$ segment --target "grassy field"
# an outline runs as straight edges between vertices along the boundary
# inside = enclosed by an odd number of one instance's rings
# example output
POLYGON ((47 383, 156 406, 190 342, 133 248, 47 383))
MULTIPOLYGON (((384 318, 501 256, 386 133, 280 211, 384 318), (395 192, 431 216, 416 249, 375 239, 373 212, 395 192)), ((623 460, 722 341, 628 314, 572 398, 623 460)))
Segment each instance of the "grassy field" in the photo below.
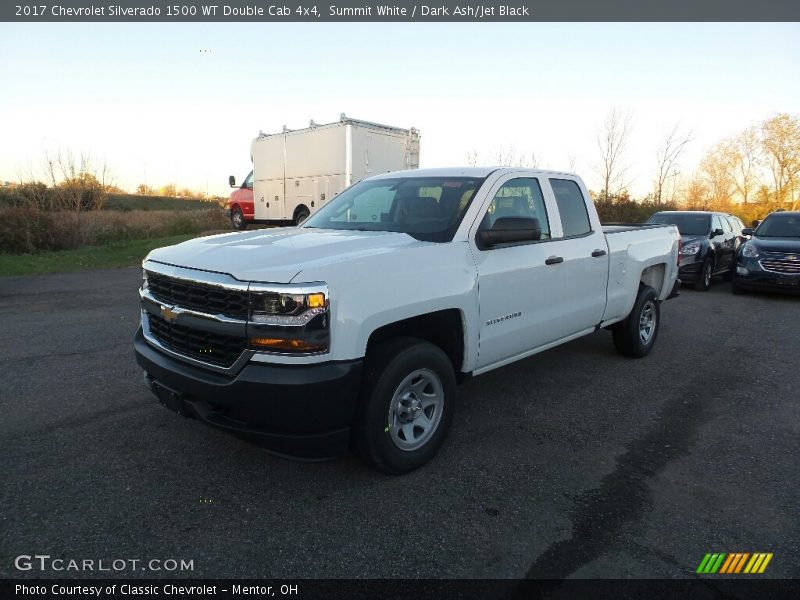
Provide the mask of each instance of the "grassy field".
POLYGON ((45 252, 34 254, 0 254, 0 277, 7 276, 29 275, 119 267, 139 264, 151 249, 178 243, 198 236, 195 234, 188 234, 168 237, 132 240, 99 246, 87 246, 80 249, 45 252))

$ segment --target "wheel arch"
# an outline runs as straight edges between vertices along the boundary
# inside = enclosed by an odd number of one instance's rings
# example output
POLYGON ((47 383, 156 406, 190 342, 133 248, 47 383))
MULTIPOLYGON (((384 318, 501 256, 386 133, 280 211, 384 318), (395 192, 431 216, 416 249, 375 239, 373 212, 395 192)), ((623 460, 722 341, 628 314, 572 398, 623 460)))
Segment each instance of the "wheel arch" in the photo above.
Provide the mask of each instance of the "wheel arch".
POLYGON ((465 329, 463 312, 459 309, 454 308, 436 311, 407 318, 380 326, 371 332, 367 341, 366 355, 369 351, 381 342, 400 337, 412 337, 424 340, 434 344, 443 350, 450 360, 454 370, 460 379, 464 377, 465 351, 465 329))

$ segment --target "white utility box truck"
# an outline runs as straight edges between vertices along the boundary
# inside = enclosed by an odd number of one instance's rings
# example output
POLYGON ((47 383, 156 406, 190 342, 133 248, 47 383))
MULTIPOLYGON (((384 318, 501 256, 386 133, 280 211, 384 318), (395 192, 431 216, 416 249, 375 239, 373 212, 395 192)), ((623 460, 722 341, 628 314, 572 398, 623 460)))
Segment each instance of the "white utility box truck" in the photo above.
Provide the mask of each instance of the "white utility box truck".
POLYGON ((297 130, 286 129, 276 134, 261 134, 251 142, 251 157, 253 164, 253 220, 257 222, 289 221, 298 224, 352 184, 368 177, 393 171, 415 169, 419 167, 420 137, 416 128, 405 129, 347 118, 343 113, 338 122, 322 125, 311 123, 308 128, 297 130))

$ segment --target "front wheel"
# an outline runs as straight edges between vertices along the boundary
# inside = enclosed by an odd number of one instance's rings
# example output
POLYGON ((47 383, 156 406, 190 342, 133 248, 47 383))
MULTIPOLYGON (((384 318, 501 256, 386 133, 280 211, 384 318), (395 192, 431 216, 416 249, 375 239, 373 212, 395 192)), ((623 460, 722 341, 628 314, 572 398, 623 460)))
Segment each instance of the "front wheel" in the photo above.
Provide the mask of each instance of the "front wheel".
POLYGON ((706 258, 702 265, 700 275, 694 286, 697 291, 709 291, 713 273, 713 266, 710 258, 706 258))
POLYGON ((621 355, 636 358, 644 357, 649 353, 654 345, 660 325, 660 307, 656 291, 651 287, 642 285, 632 311, 625 320, 612 330, 615 348, 621 355))
POLYGON ((242 230, 246 229, 247 224, 242 212, 240 208, 236 207, 231 210, 231 221, 234 228, 238 230, 242 230))
POLYGON ((447 355, 436 345, 414 338, 401 338, 384 342, 371 350, 367 359, 359 417, 354 428, 354 445, 361 457, 373 467, 390 474, 399 474, 411 471, 423 465, 434 456, 445 437, 452 419, 456 389, 454 369, 447 355))

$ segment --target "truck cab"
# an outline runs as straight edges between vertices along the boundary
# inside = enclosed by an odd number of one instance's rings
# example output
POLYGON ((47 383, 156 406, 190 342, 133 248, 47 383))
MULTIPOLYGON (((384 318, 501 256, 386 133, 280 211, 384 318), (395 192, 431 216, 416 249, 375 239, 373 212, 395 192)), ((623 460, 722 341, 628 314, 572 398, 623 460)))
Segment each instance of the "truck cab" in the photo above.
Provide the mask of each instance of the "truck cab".
POLYGON ((252 169, 240 186, 236 186, 235 178, 232 174, 229 178, 229 185, 235 189, 231 192, 228 203, 228 211, 233 227, 238 230, 244 230, 249 222, 253 222, 255 218, 254 213, 253 186, 254 176, 252 169))

